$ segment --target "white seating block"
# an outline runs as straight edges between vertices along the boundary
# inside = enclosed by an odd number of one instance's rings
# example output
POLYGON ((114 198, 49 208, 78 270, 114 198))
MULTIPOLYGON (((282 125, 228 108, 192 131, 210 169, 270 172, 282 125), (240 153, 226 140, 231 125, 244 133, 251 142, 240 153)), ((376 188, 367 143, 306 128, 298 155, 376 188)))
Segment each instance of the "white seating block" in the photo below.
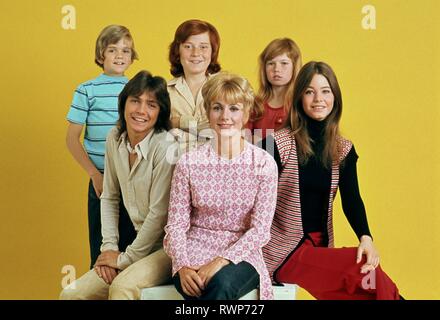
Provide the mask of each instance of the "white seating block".
MULTIPOLYGON (((183 300, 183 298, 177 291, 173 285, 169 284, 170 285, 165 285, 142 289, 141 292, 141 300, 183 300)), ((296 296, 297 286, 293 284, 285 284, 282 286, 273 286, 274 296, 274 300, 295 300, 296 296)), ((258 291, 259 290, 255 289, 250 292, 239 299, 240 300, 258 300, 258 291)))

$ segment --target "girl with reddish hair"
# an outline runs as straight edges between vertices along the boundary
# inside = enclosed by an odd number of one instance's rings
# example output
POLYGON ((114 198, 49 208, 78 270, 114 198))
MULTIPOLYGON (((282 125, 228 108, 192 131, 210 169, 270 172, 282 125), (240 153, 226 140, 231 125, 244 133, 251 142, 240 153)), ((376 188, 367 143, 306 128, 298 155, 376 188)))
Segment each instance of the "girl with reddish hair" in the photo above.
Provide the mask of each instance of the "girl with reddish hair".
POLYGON ((292 100, 294 83, 296 77, 302 65, 301 53, 299 47, 292 39, 286 38, 272 40, 261 53, 258 60, 259 64, 259 89, 251 121, 248 122, 247 128, 251 129, 251 133, 254 137, 254 142, 257 142, 271 133, 284 127, 292 100))

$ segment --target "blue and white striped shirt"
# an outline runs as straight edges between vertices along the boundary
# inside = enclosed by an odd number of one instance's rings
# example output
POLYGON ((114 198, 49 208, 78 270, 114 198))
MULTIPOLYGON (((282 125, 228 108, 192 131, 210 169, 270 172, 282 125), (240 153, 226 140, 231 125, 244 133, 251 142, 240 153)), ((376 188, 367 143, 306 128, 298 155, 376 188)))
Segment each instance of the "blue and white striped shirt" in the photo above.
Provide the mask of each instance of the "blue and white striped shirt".
POLYGON ((118 97, 128 80, 125 76, 118 77, 102 74, 96 78, 80 84, 75 91, 70 109, 67 115, 67 120, 73 123, 85 125, 84 147, 90 158, 98 170, 103 171, 104 167, 105 143, 108 132, 114 127, 118 119, 118 97))

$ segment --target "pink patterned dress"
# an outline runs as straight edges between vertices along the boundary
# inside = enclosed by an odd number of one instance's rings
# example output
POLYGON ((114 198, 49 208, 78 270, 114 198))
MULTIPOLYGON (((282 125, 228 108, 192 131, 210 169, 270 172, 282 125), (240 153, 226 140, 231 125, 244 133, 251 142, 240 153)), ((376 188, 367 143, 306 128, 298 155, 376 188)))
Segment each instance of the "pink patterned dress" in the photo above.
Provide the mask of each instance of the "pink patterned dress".
POLYGON ((242 154, 230 160, 220 157, 209 143, 182 155, 175 168, 171 189, 168 222, 165 228, 164 249, 172 259, 173 275, 185 266, 200 266, 219 256, 229 260, 235 264, 245 261, 251 264, 260 275, 260 299, 273 299, 271 281, 262 254, 262 247, 269 241, 271 225, 276 205, 278 176, 276 163, 266 151, 246 142, 242 154))

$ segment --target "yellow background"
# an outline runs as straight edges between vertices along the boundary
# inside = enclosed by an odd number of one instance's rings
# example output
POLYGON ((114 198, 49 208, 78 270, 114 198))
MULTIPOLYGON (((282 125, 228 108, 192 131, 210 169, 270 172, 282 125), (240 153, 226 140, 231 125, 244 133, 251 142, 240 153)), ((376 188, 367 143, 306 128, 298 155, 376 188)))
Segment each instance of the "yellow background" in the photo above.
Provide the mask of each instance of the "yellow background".
MULTIPOLYGON (((170 79, 167 51, 176 27, 186 19, 197 18, 209 21, 217 27, 222 38, 220 60, 224 69, 245 75, 256 86, 257 56, 269 41, 277 37, 290 36, 300 45, 304 61, 315 59, 328 62, 337 73, 343 91, 344 107, 342 123, 343 133, 355 143, 359 158, 358 167, 361 190, 375 242, 381 254, 383 267, 397 284, 405 297, 411 299, 440 299, 439 269, 440 257, 439 186, 440 170, 439 129, 439 35, 439 25, 436 21, 440 8, 437 0, 367 0, 293 0, 151 1, 103 1, 0 1, 0 25, 3 35, 0 55, 2 67, 0 104, 1 108, 0 125, 0 210, 1 214, 0 231, 1 256, 0 267, 0 299, 56 299, 61 288, 63 265, 74 265, 78 276, 86 271, 89 261, 86 209, 88 177, 68 153, 65 145, 66 117, 74 88, 81 82, 97 76, 101 70, 93 63, 95 39, 102 28, 110 23, 129 26, 141 59, 131 66, 127 74, 129 78, 142 68, 170 79), (361 28, 362 7, 369 4, 376 7, 377 30, 368 30, 361 28), (71 4, 76 8, 76 30, 62 30, 62 5, 71 4)), ((338 204, 335 213, 336 242, 337 246, 353 246, 358 243, 338 204)), ((298 298, 309 299, 309 295, 301 291, 298 298)))

